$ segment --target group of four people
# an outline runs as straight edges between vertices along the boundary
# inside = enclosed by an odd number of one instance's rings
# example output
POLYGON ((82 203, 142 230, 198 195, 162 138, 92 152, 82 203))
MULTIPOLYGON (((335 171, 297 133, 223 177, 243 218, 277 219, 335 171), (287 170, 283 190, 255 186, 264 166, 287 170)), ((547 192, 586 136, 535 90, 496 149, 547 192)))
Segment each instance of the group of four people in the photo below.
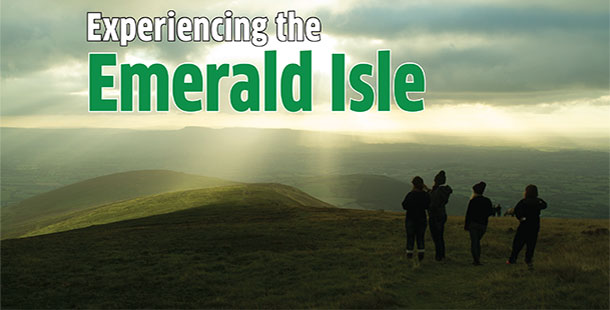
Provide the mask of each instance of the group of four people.
MULTIPOLYGON (((406 211, 405 223, 406 233, 406 252, 407 258, 412 258, 415 252, 414 247, 417 242, 417 254, 420 261, 424 258, 425 251, 424 238, 427 225, 429 225, 432 238, 435 245, 435 260, 440 261, 445 259, 444 227, 447 220, 446 205, 452 192, 451 186, 446 185, 446 173, 441 170, 435 177, 432 189, 428 188, 421 177, 417 176, 412 179, 413 188, 406 196, 401 205, 406 211)), ((536 185, 528 185, 525 190, 524 198, 514 207, 514 213, 520 223, 513 241, 513 248, 507 264, 514 264, 521 249, 527 245, 525 262, 532 268, 534 251, 540 226, 540 211, 548 206, 542 199, 538 198, 538 191, 536 185)), ((489 198, 483 196, 486 186, 485 181, 473 185, 473 195, 469 202, 466 214, 464 229, 470 232, 471 246, 471 252, 474 266, 481 265, 480 258, 481 254, 480 241, 487 229, 488 219, 495 211, 489 198)))

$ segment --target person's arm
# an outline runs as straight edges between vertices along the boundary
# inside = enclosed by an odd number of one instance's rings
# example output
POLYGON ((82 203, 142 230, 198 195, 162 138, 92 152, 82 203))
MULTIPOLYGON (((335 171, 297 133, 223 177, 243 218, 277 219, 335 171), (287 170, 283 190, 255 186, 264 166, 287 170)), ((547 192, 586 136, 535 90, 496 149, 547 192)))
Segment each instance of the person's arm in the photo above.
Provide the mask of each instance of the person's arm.
POLYGON ((408 210, 409 202, 409 194, 407 194, 403 200, 402 205, 402 206, 404 210, 408 210))
POLYGON ((539 198, 538 200, 539 202, 539 206, 540 210, 546 209, 547 207, 547 203, 543 200, 539 198))
POLYGON ((517 204, 514 209, 514 214, 515 216, 520 222, 525 220, 525 213, 523 208, 524 208, 523 204, 523 200, 520 200, 517 204))
POLYGON ((444 195, 443 203, 446 204, 448 203, 449 198, 452 193, 452 191, 451 187, 447 185, 443 191, 444 195))
POLYGON ((488 217, 494 215, 495 213, 495 208, 494 210, 493 205, 490 199, 487 199, 486 204, 487 204, 488 216, 488 217))
POLYGON ((472 200, 471 199, 468 205, 466 215, 465 217, 465 221, 464 230, 469 230, 469 226, 471 217, 472 215, 472 207, 471 209, 472 204, 472 200))
POLYGON ((430 195, 427 193, 426 193, 424 201, 425 209, 429 209, 429 208, 431 201, 430 195))

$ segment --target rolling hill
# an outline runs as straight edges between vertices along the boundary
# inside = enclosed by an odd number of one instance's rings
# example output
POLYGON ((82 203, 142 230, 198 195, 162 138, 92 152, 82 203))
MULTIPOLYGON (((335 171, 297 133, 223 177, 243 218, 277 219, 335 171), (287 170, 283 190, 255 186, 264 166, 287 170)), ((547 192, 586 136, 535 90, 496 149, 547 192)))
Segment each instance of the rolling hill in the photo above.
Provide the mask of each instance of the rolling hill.
POLYGON ((86 213, 95 225, 104 219, 117 222, 26 238, 3 240, 1 244, 1 308, 587 308, 608 308, 609 271, 608 220, 543 219, 533 271, 528 271, 521 257, 517 265, 504 265, 518 223, 512 218, 491 218, 488 230, 482 241, 482 267, 471 266, 468 235, 463 230, 463 217, 450 217, 446 227, 447 261, 439 264, 431 259, 432 245, 428 232, 425 237, 429 253, 422 263, 404 258, 404 221, 402 213, 334 208, 291 187, 275 184, 253 184, 164 194, 101 207, 86 213), (142 209, 151 212, 171 212, 126 220, 142 209))
POLYGON ((211 205, 262 204, 282 205, 288 207, 302 206, 321 207, 333 207, 294 188, 280 184, 241 184, 201 189, 167 193, 113 203, 69 214, 44 227, 28 232, 23 236, 30 236, 57 232, 132 219, 173 212, 186 209, 211 205))
POLYGON ((164 170, 139 170, 106 175, 90 179, 66 186, 28 198, 15 205, 2 208, 2 238, 17 237, 29 231, 45 226, 70 213, 113 202, 161 193, 201 188, 205 188, 235 184, 237 183, 220 179, 164 170))

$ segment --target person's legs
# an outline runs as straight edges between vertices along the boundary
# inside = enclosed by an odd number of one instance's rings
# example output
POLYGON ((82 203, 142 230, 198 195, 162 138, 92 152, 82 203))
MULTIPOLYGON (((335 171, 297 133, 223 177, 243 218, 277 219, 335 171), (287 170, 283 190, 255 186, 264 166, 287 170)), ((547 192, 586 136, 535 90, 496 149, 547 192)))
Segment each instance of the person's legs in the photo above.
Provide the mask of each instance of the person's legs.
POLYGON ((480 241, 481 241, 483 237, 486 232, 486 228, 488 227, 484 226, 483 226, 479 234, 479 259, 481 255, 481 250, 480 241))
POLYGON ((440 218, 436 217, 430 217, 429 222, 430 226, 430 230, 433 241, 435 245, 435 256, 436 260, 438 260, 442 259, 441 247, 442 237, 442 223, 440 218))
POLYGON ((518 228, 513 241, 512 251, 509 260, 510 263, 515 263, 517 259, 519 253, 525 244, 525 230, 524 226, 520 225, 518 228))
POLYGON ((473 259, 473 263, 478 264, 480 264, 481 249, 480 245, 480 241, 485 232, 485 228, 481 226, 480 228, 478 225, 471 225, 470 229, 471 245, 471 252, 473 259))
POLYGON ((422 220, 417 222, 416 233, 417 244, 418 252, 418 257, 421 261, 424 258, 425 248, 424 240, 427 223, 425 219, 422 220))
POLYGON ((475 228, 471 227, 469 230, 471 242, 471 252, 473 259, 475 263, 479 262, 480 254, 480 244, 479 231, 475 228))
POLYGON ((414 248, 415 238, 415 224, 414 222, 407 219, 405 219, 406 239, 406 249, 407 257, 410 258, 412 257, 414 248))
POLYGON ((527 246, 526 251, 525 262, 529 265, 531 265, 533 261, 534 252, 535 248, 537 242, 538 230, 537 228, 534 228, 529 231, 525 242, 527 246))
POLYGON ((444 216, 439 224, 438 229, 438 235, 439 245, 437 248, 437 250, 441 259, 445 259, 445 252, 444 233, 444 227, 447 220, 447 216, 444 216))

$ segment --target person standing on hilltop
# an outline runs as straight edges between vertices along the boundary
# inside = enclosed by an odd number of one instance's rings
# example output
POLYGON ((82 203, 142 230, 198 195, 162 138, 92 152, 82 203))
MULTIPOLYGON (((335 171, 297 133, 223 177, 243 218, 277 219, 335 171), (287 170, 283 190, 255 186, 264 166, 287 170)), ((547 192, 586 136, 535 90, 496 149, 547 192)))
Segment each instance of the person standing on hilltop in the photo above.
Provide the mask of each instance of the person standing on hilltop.
POLYGON ((414 253, 414 244, 417 240, 418 256, 420 261, 424 259, 425 250, 424 239, 427 222, 426 210, 428 209, 430 202, 430 197, 426 189, 427 189, 422 178, 417 176, 412 179, 413 189, 407 194, 402 203, 403 209, 406 210, 405 220, 406 238, 406 248, 407 258, 412 258, 414 253))
POLYGON ((489 198, 482 196, 486 187, 486 182, 481 182, 473 185, 473 195, 468 205, 465 221, 464 229, 470 232, 471 246, 471 251, 473 259, 473 265, 478 266, 482 265, 480 261, 481 250, 480 241, 485 233, 487 228, 488 221, 488 217, 494 212, 491 201, 489 198))
POLYGON ((540 211, 547 208, 546 202, 538 197, 538 188, 534 185, 530 184, 525 189, 524 198, 518 202, 514 209, 514 214, 520 223, 513 241, 512 253, 506 264, 515 264, 519 253, 525 244, 527 247, 525 257, 525 261, 529 268, 533 268, 533 257, 538 235, 540 228, 540 211))
POLYGON ((435 259, 438 261, 445 259, 444 227, 447 220, 446 205, 451 194, 452 190, 450 186, 442 184, 446 184, 446 178, 445 171, 441 170, 434 178, 434 184, 430 193, 429 220, 430 232, 435 245, 435 259))

